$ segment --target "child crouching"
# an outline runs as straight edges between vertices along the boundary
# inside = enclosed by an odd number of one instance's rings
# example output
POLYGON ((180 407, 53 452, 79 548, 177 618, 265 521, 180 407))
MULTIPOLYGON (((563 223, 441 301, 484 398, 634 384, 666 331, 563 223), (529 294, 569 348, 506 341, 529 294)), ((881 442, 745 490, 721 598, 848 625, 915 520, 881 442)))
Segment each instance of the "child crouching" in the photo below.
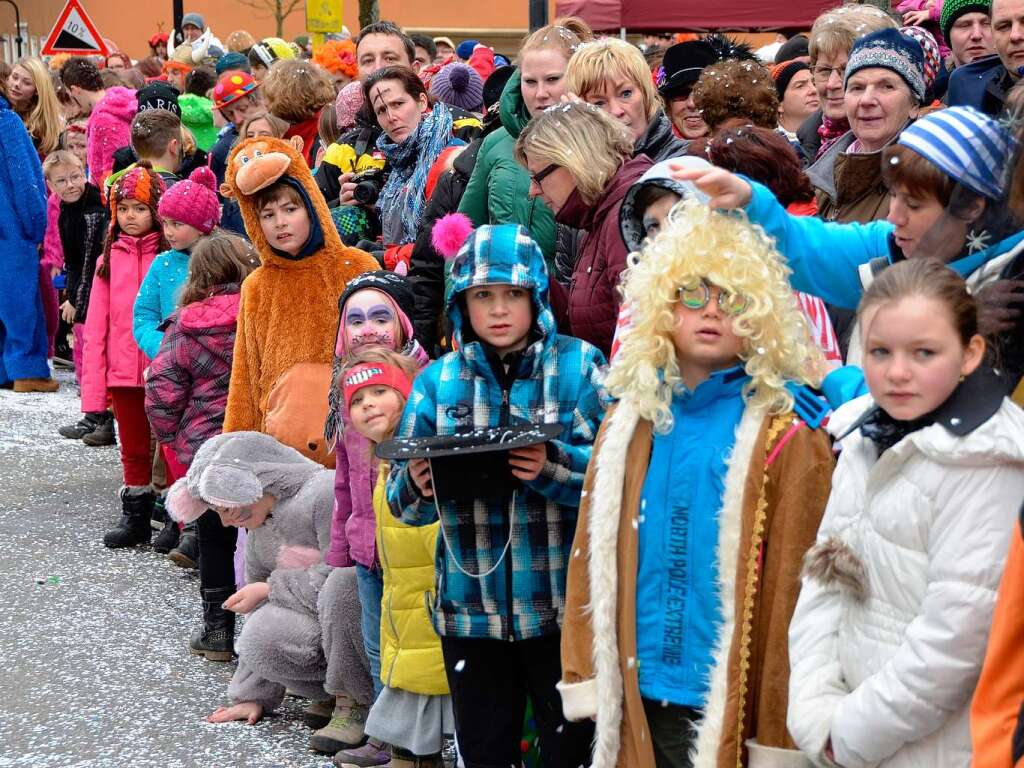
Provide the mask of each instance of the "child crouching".
MULTIPOLYGON (((329 679, 337 689, 360 690, 366 698, 371 687, 362 654, 324 647, 327 637, 322 635, 320 615, 328 611, 349 615, 349 624, 358 619, 360 609, 353 575, 346 588, 328 596, 321 591, 329 569, 320 556, 329 544, 333 499, 333 473, 265 434, 244 432, 219 435, 209 440, 198 450, 185 478, 176 482, 168 495, 168 507, 177 520, 188 523, 212 506, 224 524, 247 528, 246 566, 247 584, 223 604, 229 611, 250 614, 238 642, 239 664, 227 691, 233 703, 210 715, 210 722, 245 720, 252 723, 280 705, 287 688, 318 703, 333 698, 323 690, 329 679)), ((348 642, 348 648, 358 648, 357 630, 348 642)))

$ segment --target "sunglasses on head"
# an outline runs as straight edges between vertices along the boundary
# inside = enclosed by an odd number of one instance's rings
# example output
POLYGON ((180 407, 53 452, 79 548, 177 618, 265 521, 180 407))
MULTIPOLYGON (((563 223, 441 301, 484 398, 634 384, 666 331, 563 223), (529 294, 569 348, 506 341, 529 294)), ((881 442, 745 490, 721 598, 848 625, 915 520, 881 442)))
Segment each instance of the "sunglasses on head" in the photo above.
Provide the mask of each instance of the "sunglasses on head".
MULTIPOLYGON (((682 286, 678 290, 678 297, 681 304, 688 309, 697 310, 704 308, 711 300, 713 288, 706 280, 702 279, 682 286)), ((726 314, 734 317, 740 315, 748 308, 749 304, 747 297, 718 288, 717 306, 726 314)))

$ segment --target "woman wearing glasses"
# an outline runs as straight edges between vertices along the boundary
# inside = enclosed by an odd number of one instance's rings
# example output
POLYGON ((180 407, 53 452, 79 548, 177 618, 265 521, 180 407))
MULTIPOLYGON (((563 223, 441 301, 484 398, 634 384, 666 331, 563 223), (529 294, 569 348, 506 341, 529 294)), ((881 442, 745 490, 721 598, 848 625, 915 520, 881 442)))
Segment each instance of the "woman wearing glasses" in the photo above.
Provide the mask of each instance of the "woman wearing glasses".
POLYGON ((806 765, 785 728, 789 671, 787 631, 797 598, 802 555, 812 544, 828 498, 833 462, 827 434, 806 424, 792 394, 820 381, 822 357, 809 340, 781 258, 764 235, 746 222, 714 212, 698 199, 688 198, 676 207, 669 226, 646 245, 645 256, 629 268, 623 283, 624 300, 633 308, 633 324, 612 364, 605 384, 618 402, 604 419, 587 474, 568 574, 560 690, 567 717, 596 719, 594 768, 687 768, 694 766, 806 765))
POLYGON ((895 22, 886 13, 871 5, 848 4, 824 13, 815 20, 810 33, 808 42, 813 83, 819 97, 820 107, 798 130, 798 136, 806 157, 813 162, 823 150, 849 130, 846 116, 843 79, 850 52, 855 40, 864 35, 883 29, 896 27, 895 22))
POLYGON ((529 196, 542 199, 554 214, 556 222, 585 231, 567 290, 553 281, 551 299, 561 333, 568 333, 595 345, 607 356, 610 352, 621 297, 618 291, 619 276, 626 265, 627 250, 619 231, 619 210, 625 193, 653 163, 644 155, 633 158, 634 139, 626 126, 599 108, 585 103, 568 103, 548 110, 533 119, 520 135, 515 146, 515 158, 530 174, 529 196))

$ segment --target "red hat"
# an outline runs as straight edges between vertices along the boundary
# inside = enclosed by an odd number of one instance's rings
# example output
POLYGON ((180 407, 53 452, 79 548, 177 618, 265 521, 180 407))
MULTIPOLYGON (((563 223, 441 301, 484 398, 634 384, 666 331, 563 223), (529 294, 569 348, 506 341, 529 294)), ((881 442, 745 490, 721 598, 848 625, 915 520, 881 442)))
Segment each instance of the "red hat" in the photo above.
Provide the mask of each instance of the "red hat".
POLYGON ((342 382, 346 408, 350 408, 352 399, 357 392, 365 387, 380 385, 391 387, 401 393, 404 398, 408 398, 413 383, 400 368, 386 363, 363 363, 354 367, 345 374, 342 382))
POLYGON ((254 91, 259 85, 255 79, 248 73, 234 71, 224 74, 217 82, 213 90, 214 109, 221 109, 254 91))

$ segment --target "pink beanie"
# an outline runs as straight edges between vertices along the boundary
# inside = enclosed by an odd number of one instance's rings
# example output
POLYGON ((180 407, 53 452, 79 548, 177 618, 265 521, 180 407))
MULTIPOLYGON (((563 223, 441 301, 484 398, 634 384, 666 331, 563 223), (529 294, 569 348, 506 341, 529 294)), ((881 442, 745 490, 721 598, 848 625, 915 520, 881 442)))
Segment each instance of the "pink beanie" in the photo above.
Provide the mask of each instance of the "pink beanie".
POLYGON ((355 124, 357 115, 364 103, 362 82, 354 81, 344 86, 338 94, 335 105, 338 127, 344 132, 355 124))
POLYGON ((193 170, 188 179, 176 183, 168 189, 160 199, 159 212, 161 218, 175 220, 194 227, 204 234, 209 234, 220 221, 221 217, 220 205, 216 190, 216 179, 214 174, 206 165, 193 170))

